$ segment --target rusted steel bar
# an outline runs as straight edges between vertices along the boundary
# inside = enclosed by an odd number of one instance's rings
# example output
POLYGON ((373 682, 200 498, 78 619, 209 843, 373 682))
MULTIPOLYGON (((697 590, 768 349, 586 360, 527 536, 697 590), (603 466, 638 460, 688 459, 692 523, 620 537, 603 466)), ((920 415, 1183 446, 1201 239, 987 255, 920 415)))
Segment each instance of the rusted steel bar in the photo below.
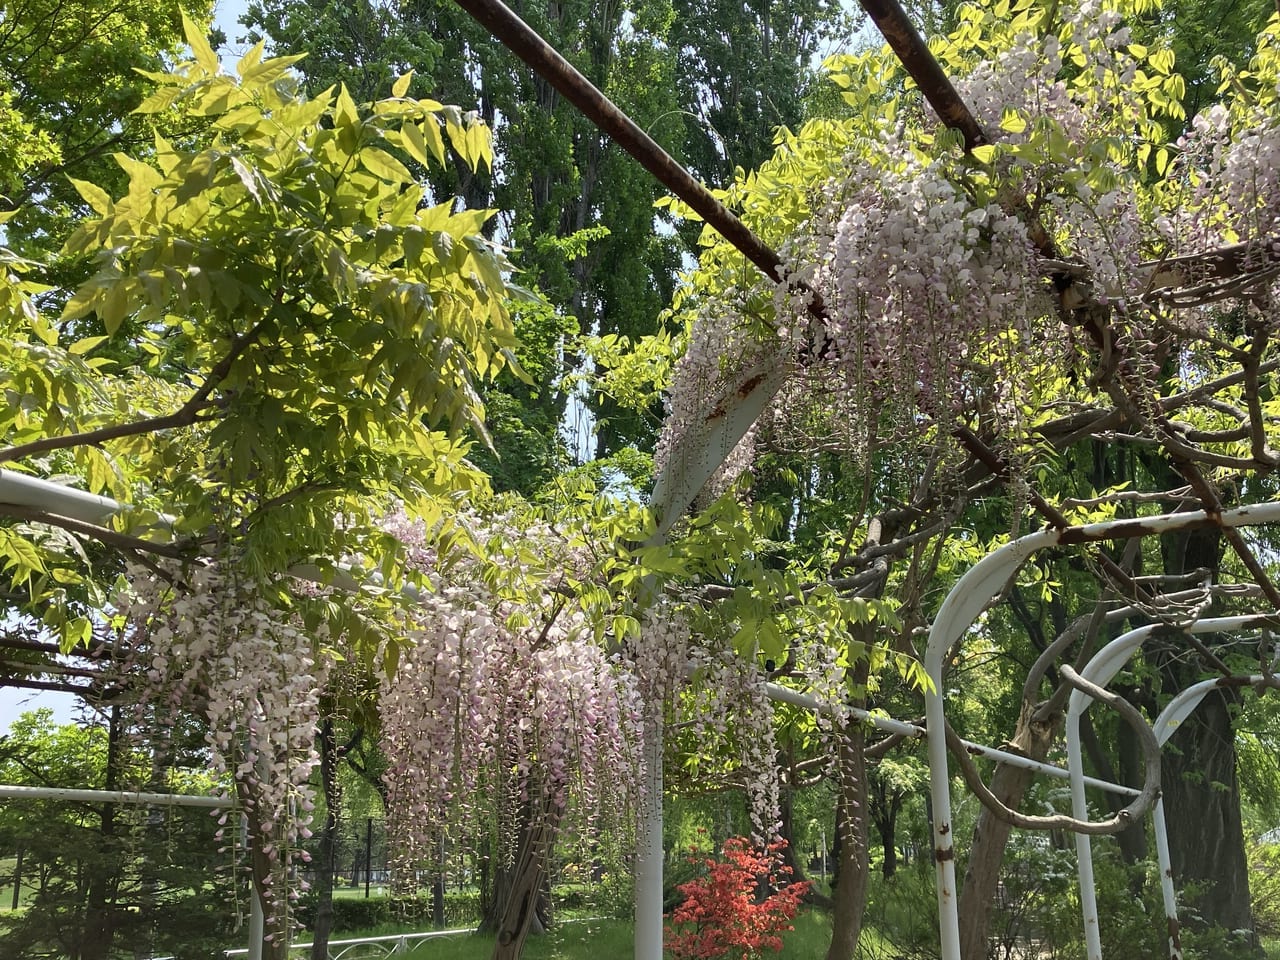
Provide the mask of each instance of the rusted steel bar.
POLYGON ((964 137, 966 151, 989 142, 977 121, 928 48, 927 44, 896 0, 860 0, 860 4, 871 18, 891 48, 942 121, 948 126, 961 132, 964 137))
MULTIPOLYGON (((457 4, 556 89, 599 129, 608 135, 666 187, 694 210, 738 250, 775 282, 785 283, 780 258, 708 190, 583 75, 500 0, 456 0, 457 4)), ((827 313, 821 296, 806 284, 795 284, 797 288, 809 294, 809 313, 825 323, 827 313)))

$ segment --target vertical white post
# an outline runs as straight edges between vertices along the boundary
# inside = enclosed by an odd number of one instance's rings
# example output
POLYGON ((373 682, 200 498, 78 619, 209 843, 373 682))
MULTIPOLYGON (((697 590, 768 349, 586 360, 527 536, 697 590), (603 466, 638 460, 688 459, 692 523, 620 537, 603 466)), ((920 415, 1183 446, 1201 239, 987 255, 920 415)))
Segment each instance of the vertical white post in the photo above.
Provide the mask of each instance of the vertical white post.
MULTIPOLYGON (((1079 890, 1084 927, 1087 960, 1101 960, 1100 930, 1096 899, 1090 835, 1077 832, 1075 836, 1079 890)), ((1083 777, 1083 762, 1078 713, 1072 713, 1066 731, 1072 814, 1077 820, 1088 820, 1088 814, 1083 777)))
POLYGON ((241 839, 243 848, 250 857, 249 886, 250 915, 248 929, 247 960, 262 960, 263 940, 265 933, 265 914, 260 896, 253 878, 251 842, 247 815, 241 815, 241 839))
MULTIPOLYGON (((1093 701, 1084 693, 1076 689, 1070 696, 1065 724, 1073 817, 1087 819, 1080 724, 1082 715, 1093 701)), ((1100 934, 1090 838, 1078 832, 1075 838, 1080 894, 1088 960, 1101 960, 1100 934)), ((1123 667, 1145 639, 1155 631, 1156 625, 1146 625, 1122 634, 1105 645, 1087 663, 1082 672, 1083 678, 1104 687, 1123 667)), ((1174 960, 1181 960, 1181 949, 1177 929, 1176 903, 1167 853, 1167 837, 1163 835, 1164 821, 1162 804, 1157 800, 1154 810, 1158 853, 1162 841, 1165 846, 1165 860, 1160 863, 1162 893, 1170 931, 1170 952, 1174 960)), ((1191 712, 1216 681, 1204 681, 1184 690, 1160 714, 1152 728, 1159 745, 1163 746, 1175 726, 1191 712)), ((1224 632, 1262 625, 1272 614, 1201 619, 1185 626, 1185 632, 1197 634, 1224 632)))
POLYGON ((645 781, 638 826, 635 865, 635 929, 634 960, 662 960, 663 944, 663 802, 664 704, 661 700, 647 704, 644 725, 644 771, 645 781))
POLYGON ((827 879, 827 845, 825 833, 825 827, 823 827, 821 834, 821 880, 825 886, 827 879))
POLYGON ((1163 903, 1165 911, 1168 933, 1168 953, 1170 960, 1183 960, 1176 900, 1166 822, 1163 807, 1162 798, 1157 797, 1153 809, 1153 819, 1163 903))
POLYGON ((265 931, 265 915, 261 898, 256 886, 251 877, 250 920, 249 929, 248 960, 261 960, 263 951, 265 931))
POLYGON ((944 728, 945 721, 941 694, 936 690, 926 695, 926 723, 928 734, 928 756, 933 817, 932 841, 936 872, 936 888, 939 916, 940 943, 942 960, 961 960, 959 936, 959 924, 949 779, 944 728))
POLYGON ((925 694, 926 722, 931 798, 934 819, 932 840, 935 863, 941 951, 941 960, 961 960, 954 843, 943 700, 943 666, 952 645, 957 643, 994 596, 999 593, 1025 560, 1039 548, 1056 544, 1058 535, 1057 531, 1041 531, 1012 542, 987 555, 959 579, 943 602, 930 630, 924 665, 932 686, 925 694))

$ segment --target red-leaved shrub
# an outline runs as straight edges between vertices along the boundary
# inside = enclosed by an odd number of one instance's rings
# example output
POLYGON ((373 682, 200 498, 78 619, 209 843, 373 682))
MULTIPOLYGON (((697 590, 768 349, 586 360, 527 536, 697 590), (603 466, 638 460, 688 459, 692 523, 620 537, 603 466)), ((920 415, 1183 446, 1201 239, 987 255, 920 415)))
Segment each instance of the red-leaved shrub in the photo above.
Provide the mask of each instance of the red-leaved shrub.
POLYGON ((791 869, 781 863, 779 853, 786 841, 771 844, 765 851, 757 851, 745 837, 726 839, 719 858, 690 857, 690 862, 706 868, 706 874, 677 887, 684 900, 672 913, 667 931, 667 948, 676 960, 722 958, 750 960, 765 950, 780 951, 783 944, 778 934, 789 929, 809 882, 789 882, 791 869))

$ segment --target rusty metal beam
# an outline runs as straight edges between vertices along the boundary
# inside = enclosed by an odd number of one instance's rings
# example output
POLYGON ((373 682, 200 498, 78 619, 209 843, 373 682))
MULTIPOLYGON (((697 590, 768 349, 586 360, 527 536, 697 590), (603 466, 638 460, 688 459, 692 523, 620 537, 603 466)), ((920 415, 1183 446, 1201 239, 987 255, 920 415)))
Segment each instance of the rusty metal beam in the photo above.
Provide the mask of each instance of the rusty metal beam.
MULTIPOLYGON (((738 250, 775 282, 784 283, 780 257, 735 215, 567 60, 500 0, 456 0, 457 4, 558 91, 600 130, 608 135, 666 187, 694 210, 738 250)), ((811 295, 808 312, 818 320, 826 322, 827 312, 821 296, 806 284, 797 284, 797 288, 811 295)))
POLYGON ((859 0, 860 4, 878 28, 889 46, 945 125, 959 131, 963 135, 967 151, 988 142, 988 138, 915 27, 897 0, 859 0))

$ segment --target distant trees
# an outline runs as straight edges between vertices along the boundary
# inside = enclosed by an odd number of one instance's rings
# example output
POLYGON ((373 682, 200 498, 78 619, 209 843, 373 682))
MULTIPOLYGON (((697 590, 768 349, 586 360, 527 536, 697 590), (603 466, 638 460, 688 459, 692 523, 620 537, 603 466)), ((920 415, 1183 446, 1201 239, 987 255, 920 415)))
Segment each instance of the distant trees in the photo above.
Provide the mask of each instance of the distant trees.
MULTIPOLYGON (((4 882, 18 885, 24 909, 0 921, 0 956, 12 960, 46 957, 73 960, 104 960, 127 948, 155 954, 212 954, 231 937, 235 918, 225 907, 234 897, 230 858, 219 852, 218 825, 206 809, 145 807, 50 800, 0 801, 0 852, 13 865, 4 882)), ((103 725, 55 725, 48 709, 24 714, 0 739, 0 783, 45 787, 121 789, 140 780, 153 788, 192 791, 209 788, 208 779, 195 772, 198 752, 173 742, 169 758, 149 757, 139 751, 119 708, 110 711, 103 725)))

